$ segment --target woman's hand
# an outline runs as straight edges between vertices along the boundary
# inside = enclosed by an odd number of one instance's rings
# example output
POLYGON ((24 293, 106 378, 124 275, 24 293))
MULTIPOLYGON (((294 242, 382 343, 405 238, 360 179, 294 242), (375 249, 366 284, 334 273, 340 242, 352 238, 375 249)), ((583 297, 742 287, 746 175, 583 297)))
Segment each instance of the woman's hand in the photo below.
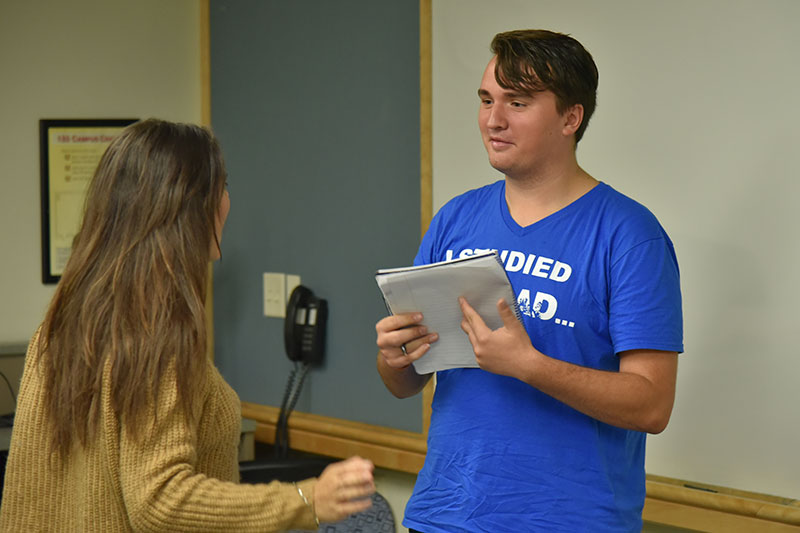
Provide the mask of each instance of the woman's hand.
POLYGON ((352 457, 346 460, 332 464, 325 468, 315 486, 313 499, 315 512, 320 522, 334 522, 342 520, 355 513, 368 509, 373 504, 370 497, 375 491, 373 475, 374 464, 370 461, 359 457, 352 457))

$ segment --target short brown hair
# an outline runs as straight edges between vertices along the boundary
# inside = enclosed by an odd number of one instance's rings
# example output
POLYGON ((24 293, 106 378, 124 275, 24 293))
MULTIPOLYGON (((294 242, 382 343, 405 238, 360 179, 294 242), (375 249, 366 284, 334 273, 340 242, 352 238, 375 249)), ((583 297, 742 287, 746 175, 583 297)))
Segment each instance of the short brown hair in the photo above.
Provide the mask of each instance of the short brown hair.
POLYGON ((558 113, 563 113, 575 104, 583 105, 584 113, 582 122, 575 134, 576 143, 581 139, 596 106, 596 97, 598 82, 598 70, 590 53, 576 40, 568 35, 545 30, 516 30, 497 34, 492 40, 491 50, 496 56, 495 77, 499 85, 505 89, 511 89, 526 93, 548 91, 555 93, 558 113))

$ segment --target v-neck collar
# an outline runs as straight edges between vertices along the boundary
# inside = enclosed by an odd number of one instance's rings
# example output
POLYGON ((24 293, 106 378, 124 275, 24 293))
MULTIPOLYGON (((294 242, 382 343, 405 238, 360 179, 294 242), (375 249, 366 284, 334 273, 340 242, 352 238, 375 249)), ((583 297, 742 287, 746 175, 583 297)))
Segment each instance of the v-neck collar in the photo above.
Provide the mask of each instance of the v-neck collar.
POLYGON ((540 227, 553 221, 568 215, 576 209, 580 209, 584 203, 591 202, 593 197, 597 195, 603 189, 609 187, 605 183, 601 181, 577 199, 553 213, 527 226, 521 226, 512 217, 505 197, 506 183, 503 181, 498 197, 500 210, 504 221, 509 230, 518 235, 524 235, 540 227))

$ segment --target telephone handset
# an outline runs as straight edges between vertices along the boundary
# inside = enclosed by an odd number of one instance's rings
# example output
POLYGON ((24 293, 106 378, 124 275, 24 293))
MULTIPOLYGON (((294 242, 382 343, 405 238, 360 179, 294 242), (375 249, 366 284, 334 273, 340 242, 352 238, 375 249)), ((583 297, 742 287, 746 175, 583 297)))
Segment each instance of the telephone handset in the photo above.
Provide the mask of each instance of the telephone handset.
POLYGON ((316 297, 311 290, 300 284, 292 292, 287 307, 284 328, 284 337, 286 352, 290 360, 316 365, 321 363, 324 355, 327 316, 328 312, 326 300, 316 297))

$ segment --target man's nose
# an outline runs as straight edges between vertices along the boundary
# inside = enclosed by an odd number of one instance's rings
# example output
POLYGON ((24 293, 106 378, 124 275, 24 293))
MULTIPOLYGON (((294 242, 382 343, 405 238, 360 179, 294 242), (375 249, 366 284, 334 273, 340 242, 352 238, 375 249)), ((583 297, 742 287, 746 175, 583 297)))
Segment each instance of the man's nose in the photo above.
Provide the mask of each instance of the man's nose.
POLYGON ((487 123, 487 127, 491 129, 503 129, 506 125, 506 121, 505 112, 503 109, 502 105, 494 104, 488 111, 487 123))

